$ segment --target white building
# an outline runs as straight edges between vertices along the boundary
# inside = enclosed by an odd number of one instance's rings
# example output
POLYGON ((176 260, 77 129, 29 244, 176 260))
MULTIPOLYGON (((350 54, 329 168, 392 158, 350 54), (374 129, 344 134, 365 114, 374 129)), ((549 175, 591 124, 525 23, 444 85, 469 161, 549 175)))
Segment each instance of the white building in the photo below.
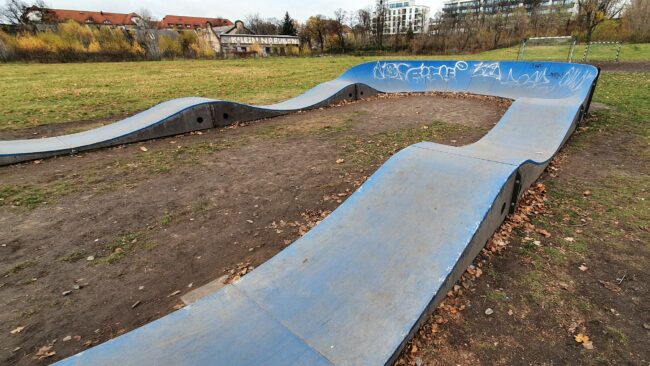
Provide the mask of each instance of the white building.
MULTIPOLYGON (((416 34, 427 33, 429 29, 430 19, 430 7, 422 5, 416 5, 416 0, 378 0, 378 6, 383 7, 384 18, 383 16, 384 34, 389 35, 400 34, 404 34, 411 30, 416 34)), ((376 9, 372 16, 372 23, 373 31, 377 30, 378 15, 376 9)))
MULTIPOLYGON (((453 15, 477 13, 490 14, 511 12, 519 8, 527 8, 527 3, 522 0, 446 0, 442 11, 447 15, 453 15)), ((539 12, 543 14, 555 10, 567 12, 573 15, 578 13, 578 0, 542 0, 539 4, 539 12)), ((530 13, 530 9, 525 9, 530 13)))

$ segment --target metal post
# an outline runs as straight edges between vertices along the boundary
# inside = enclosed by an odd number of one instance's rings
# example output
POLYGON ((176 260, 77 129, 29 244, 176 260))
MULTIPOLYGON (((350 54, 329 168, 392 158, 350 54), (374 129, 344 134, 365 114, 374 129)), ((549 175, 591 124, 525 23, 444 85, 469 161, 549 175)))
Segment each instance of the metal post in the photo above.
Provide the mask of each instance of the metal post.
POLYGON ((521 44, 520 47, 517 58, 517 61, 523 60, 524 58, 524 56, 526 44, 527 39, 523 39, 521 44))
POLYGON ((589 42, 585 45, 585 49, 583 55, 582 61, 583 63, 586 62, 588 55, 589 49, 591 42, 589 42))
POLYGON ((568 62, 570 63, 572 62, 575 50, 576 42, 576 38, 574 38, 572 43, 570 49, 568 57, 568 62))

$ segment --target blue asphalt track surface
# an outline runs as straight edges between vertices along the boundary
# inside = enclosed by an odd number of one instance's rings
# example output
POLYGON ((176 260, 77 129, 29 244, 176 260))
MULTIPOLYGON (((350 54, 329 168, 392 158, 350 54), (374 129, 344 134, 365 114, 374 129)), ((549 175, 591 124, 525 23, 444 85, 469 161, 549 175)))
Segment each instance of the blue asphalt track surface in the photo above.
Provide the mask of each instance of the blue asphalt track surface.
MULTIPOLYGON (((57 363, 61 365, 384 365, 393 362, 402 348, 457 280, 529 186, 533 183, 571 134, 589 106, 600 70, 588 65, 561 63, 449 61, 382 61, 356 65, 335 80, 320 85, 302 95, 282 103, 260 107, 237 105, 240 110, 287 112, 309 108, 349 90, 355 90, 355 99, 363 98, 359 91, 388 93, 437 91, 470 93, 511 98, 514 102, 497 125, 478 142, 458 148, 424 141, 406 148, 389 159, 343 204, 307 234, 237 282, 163 318, 57 363)), ((118 123, 82 133, 47 139, 0 142, 0 156, 21 155, 37 156, 39 152, 78 150, 144 130, 196 105, 211 104, 214 116, 225 102, 206 99, 188 98, 169 101, 118 123)))

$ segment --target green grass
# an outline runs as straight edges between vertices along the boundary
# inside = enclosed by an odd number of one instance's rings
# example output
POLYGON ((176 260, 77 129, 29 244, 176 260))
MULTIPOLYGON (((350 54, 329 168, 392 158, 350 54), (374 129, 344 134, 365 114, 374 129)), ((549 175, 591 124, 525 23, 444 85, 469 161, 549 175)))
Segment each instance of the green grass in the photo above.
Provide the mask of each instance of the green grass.
MULTIPOLYGON (((111 120, 146 109, 156 104, 173 98, 193 96, 232 100, 252 104, 266 104, 281 101, 297 95, 322 82, 333 79, 353 65, 382 58, 435 59, 444 58, 438 56, 386 56, 380 57, 337 56, 314 58, 279 58, 232 60, 189 60, 150 62, 90 63, 53 64, 28 64, 22 63, 0 64, 0 83, 4 86, 0 90, 0 130, 17 130, 47 124, 106 119, 111 120)), ((517 46, 473 55, 449 56, 445 58, 514 60, 517 55, 517 46)), ((650 44, 633 44, 624 46, 622 60, 650 60, 650 44)), ((566 46, 545 49, 540 58, 562 59, 566 46)))
MULTIPOLYGON (((109 243, 108 242, 107 249, 111 252, 106 259, 106 262, 110 264, 114 263, 127 256, 131 251, 135 249, 136 245, 143 245, 137 241, 142 241, 145 237, 144 232, 136 232, 132 233, 129 233, 115 239, 109 243)), ((148 246, 146 243, 144 246, 148 246)))
POLYGON ((26 185, 4 184, 0 185, 0 206, 7 205, 19 206, 29 208, 33 208, 41 204, 45 204, 48 199, 59 197, 76 190, 74 186, 71 182, 55 182, 45 185, 38 186, 36 185, 26 185))
MULTIPOLYGON (((545 60, 566 61, 569 50, 569 45, 558 45, 556 46, 531 46, 527 47, 524 55, 524 60, 545 60)), ((621 51, 620 60, 628 62, 635 61, 650 61, 650 44, 623 44, 621 51)), ((591 45, 588 57, 588 61, 614 61, 616 53, 616 45, 591 45)), ((515 47, 505 48, 489 51, 479 54, 479 59, 511 60, 517 59, 519 46, 515 47)), ((574 52, 573 61, 581 61, 584 53, 585 45, 577 45, 574 52)))

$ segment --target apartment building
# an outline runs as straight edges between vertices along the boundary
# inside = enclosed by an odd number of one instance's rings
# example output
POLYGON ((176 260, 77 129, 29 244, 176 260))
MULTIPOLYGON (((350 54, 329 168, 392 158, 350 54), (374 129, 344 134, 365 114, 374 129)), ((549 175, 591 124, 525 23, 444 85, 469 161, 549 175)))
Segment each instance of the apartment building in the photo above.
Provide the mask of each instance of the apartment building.
MULTIPOLYGON (((446 0, 443 9, 444 15, 458 15, 476 13, 491 14, 512 12, 519 8, 525 8, 530 14, 533 2, 518 0, 446 0)), ((560 11, 574 14, 578 14, 578 0, 540 0, 537 11, 542 14, 554 11, 560 11)))
POLYGON ((372 26, 373 32, 376 32, 378 22, 384 26, 384 30, 383 34, 389 35, 402 34, 407 33, 410 29, 416 34, 424 33, 428 32, 430 21, 430 7, 422 5, 417 5, 415 0, 378 0, 376 9, 380 9, 381 13, 377 10, 372 14, 372 26), (382 13, 383 15, 382 19, 379 18, 382 13))

